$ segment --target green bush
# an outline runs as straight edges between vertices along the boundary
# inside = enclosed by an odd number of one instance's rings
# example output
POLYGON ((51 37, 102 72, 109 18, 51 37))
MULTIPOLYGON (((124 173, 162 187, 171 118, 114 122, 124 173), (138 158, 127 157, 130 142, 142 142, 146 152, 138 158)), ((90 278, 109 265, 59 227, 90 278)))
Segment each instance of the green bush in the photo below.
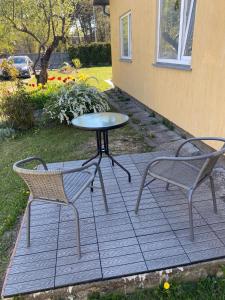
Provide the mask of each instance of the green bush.
POLYGON ((59 119, 61 123, 66 122, 70 124, 71 119, 83 114, 86 113, 103 112, 109 110, 109 106, 107 96, 103 93, 99 92, 95 87, 91 87, 85 83, 69 83, 66 85, 61 87, 58 92, 54 93, 46 104, 45 109, 47 113, 54 120, 59 119))
POLYGON ((111 45, 108 43, 92 43, 88 45, 81 45, 74 47, 70 47, 69 49, 69 53, 71 60, 75 59, 79 59, 81 63, 83 66, 104 65, 111 65, 111 45))
POLYGON ((37 109, 43 109, 46 103, 47 102, 48 102, 53 93, 55 93, 60 87, 60 85, 54 84, 49 84, 51 85, 46 85, 46 86, 43 90, 43 88, 32 91, 31 91, 29 95, 30 95, 31 103, 33 103, 34 108, 37 109))
POLYGON ((8 61, 9 60, 4 59, 0 65, 1 70, 2 68, 2 72, 5 78, 6 77, 7 77, 11 79, 12 80, 16 80, 16 79, 19 75, 19 71, 13 66, 12 62, 8 61))
POLYGON ((30 96, 21 85, 17 90, 16 92, 10 93, 3 95, 1 100, 0 101, 0 116, 5 120, 9 127, 22 130, 32 128, 34 125, 34 117, 33 113, 34 107, 30 96))

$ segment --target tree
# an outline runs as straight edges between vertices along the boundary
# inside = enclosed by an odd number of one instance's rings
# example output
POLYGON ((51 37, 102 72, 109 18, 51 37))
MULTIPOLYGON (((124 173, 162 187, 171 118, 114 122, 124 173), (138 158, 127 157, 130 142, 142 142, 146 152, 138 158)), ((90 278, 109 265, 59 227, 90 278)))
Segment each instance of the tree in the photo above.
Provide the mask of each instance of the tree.
POLYGON ((80 28, 83 34, 84 41, 85 43, 89 43, 94 41, 94 21, 93 8, 92 1, 90 0, 79 0, 75 3, 74 10, 74 17, 76 22, 76 26, 80 28))
POLYGON ((3 55, 7 53, 11 53, 13 51, 14 47, 14 42, 13 44, 14 38, 13 40, 13 35, 12 31, 9 31, 7 27, 3 24, 0 23, 0 55, 3 55))
POLYGON ((76 4, 77 0, 0 0, 0 17, 6 26, 10 27, 19 32, 26 34, 34 40, 38 48, 38 58, 34 64, 34 72, 38 83, 46 84, 49 73, 47 72, 50 58, 52 53, 61 43, 65 43, 67 35, 74 21, 74 8, 76 4), (37 70, 37 64, 40 59, 40 74, 37 70))
POLYGON ((97 42, 95 41, 104 42, 110 42, 110 24, 109 17, 104 15, 101 7, 93 7, 93 0, 78 0, 75 4, 74 11, 74 32, 79 43, 83 42, 87 44, 91 42, 97 42))

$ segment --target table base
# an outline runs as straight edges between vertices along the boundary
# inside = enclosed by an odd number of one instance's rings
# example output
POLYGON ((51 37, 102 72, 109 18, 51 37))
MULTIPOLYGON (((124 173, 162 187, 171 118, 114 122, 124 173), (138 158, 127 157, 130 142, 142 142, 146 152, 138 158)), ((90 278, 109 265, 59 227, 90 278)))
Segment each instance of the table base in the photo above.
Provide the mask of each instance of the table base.
POLYGON ((100 165, 103 155, 104 154, 109 157, 112 162, 112 166, 117 165, 123 170, 127 173, 129 182, 131 182, 131 175, 129 171, 123 166, 110 154, 109 150, 109 146, 108 131, 106 130, 102 131, 96 131, 97 150, 97 151, 96 155, 95 155, 83 163, 83 166, 87 164, 93 160, 99 157, 97 164, 100 165))

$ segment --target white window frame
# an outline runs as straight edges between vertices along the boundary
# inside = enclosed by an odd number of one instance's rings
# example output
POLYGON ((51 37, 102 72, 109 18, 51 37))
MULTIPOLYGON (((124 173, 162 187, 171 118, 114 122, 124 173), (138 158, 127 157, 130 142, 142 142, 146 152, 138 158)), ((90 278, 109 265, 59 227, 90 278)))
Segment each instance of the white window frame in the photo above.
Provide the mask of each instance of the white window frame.
POLYGON ((162 1, 158 0, 158 20, 157 41, 157 62, 166 63, 176 64, 187 65, 191 65, 192 60, 192 56, 185 56, 184 54, 187 42, 188 35, 191 23, 191 19, 195 2, 197 0, 191 0, 190 11, 187 19, 186 20, 187 1, 185 0, 181 0, 180 22, 179 40, 178 49, 178 58, 176 59, 159 58, 160 40, 161 31, 160 33, 161 17, 161 2, 162 1))
POLYGON ((132 30, 131 32, 132 26, 132 18, 131 11, 129 11, 129 12, 125 14, 120 17, 120 55, 121 59, 130 60, 132 59, 132 30), (124 53, 124 47, 123 39, 124 41, 123 30, 123 19, 128 17, 128 56, 125 56, 124 53))

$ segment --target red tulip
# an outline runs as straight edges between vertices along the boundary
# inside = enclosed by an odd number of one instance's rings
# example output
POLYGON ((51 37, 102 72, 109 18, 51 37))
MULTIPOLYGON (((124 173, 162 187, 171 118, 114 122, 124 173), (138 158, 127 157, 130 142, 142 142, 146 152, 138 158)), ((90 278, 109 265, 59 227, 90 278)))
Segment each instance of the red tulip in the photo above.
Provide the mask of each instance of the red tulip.
POLYGON ((60 81, 63 79, 60 77, 56 78, 60 81))

